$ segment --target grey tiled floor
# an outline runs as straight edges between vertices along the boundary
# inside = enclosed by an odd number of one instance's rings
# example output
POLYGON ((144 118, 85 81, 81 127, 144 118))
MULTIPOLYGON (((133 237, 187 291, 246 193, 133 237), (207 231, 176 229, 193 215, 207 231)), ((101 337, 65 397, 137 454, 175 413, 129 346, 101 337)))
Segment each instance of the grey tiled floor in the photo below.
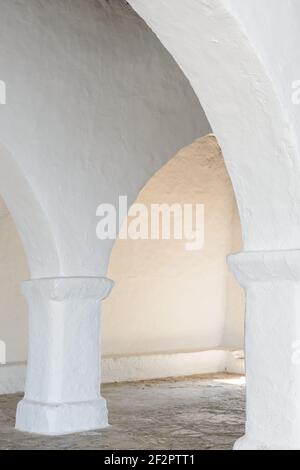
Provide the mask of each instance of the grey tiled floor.
POLYGON ((231 449, 235 440, 243 434, 244 426, 244 402, 245 388, 240 377, 217 376, 216 377, 175 379, 127 384, 104 385, 102 393, 107 400, 110 413, 110 427, 104 430, 52 438, 20 433, 14 430, 14 421, 16 405, 22 396, 16 395, 0 396, 0 449, 90 449, 129 450, 146 449, 155 450, 164 449, 168 450, 177 449, 231 449))

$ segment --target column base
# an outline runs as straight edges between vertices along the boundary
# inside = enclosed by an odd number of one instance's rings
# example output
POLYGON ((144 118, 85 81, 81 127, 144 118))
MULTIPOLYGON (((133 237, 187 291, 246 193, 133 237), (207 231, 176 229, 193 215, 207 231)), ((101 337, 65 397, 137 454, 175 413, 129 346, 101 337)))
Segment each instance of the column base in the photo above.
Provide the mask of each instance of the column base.
POLYGON ((19 402, 17 409, 16 424, 16 429, 23 432, 45 435, 58 435, 71 434, 79 432, 84 432, 98 429, 102 429, 108 426, 108 414, 105 399, 101 398, 93 401, 73 403, 55 404, 46 404, 30 401, 25 399, 19 402))

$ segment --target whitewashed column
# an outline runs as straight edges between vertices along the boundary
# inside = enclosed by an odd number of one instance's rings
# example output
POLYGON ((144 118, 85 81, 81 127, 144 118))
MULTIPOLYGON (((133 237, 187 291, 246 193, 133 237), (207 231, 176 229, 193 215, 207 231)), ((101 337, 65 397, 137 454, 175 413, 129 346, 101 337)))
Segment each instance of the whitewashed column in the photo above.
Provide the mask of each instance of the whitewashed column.
POLYGON ((266 449, 300 449, 300 288, 300 250, 264 252, 245 252, 229 257, 229 264, 237 279, 246 291, 246 367, 247 411, 246 434, 235 445, 235 449, 247 450, 266 449))
POLYGON ((55 278, 26 281, 23 285, 23 291, 27 299, 29 308, 29 347, 25 397, 17 406, 16 428, 21 431, 49 435, 58 435, 107 427, 107 410, 105 400, 101 397, 100 390, 99 346, 101 301, 110 293, 113 282, 105 278, 55 278))

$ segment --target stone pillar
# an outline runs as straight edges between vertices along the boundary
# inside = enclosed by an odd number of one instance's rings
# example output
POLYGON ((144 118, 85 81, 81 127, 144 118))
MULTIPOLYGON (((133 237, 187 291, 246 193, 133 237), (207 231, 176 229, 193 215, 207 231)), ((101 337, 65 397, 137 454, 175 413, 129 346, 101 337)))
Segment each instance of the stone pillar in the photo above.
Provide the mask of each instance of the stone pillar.
POLYGON ((25 397, 17 406, 16 428, 21 431, 47 435, 58 435, 107 427, 107 412, 106 403, 100 393, 100 372, 99 368, 100 348, 100 313, 101 301, 111 292, 112 282, 105 278, 55 278, 26 281, 22 286, 29 305, 29 346, 25 397))
POLYGON ((245 252, 229 257, 229 264, 237 279, 246 291, 246 374, 247 396, 247 412, 246 433, 235 445, 235 449, 243 450, 278 449, 300 449, 300 287, 300 250, 265 252, 245 252))

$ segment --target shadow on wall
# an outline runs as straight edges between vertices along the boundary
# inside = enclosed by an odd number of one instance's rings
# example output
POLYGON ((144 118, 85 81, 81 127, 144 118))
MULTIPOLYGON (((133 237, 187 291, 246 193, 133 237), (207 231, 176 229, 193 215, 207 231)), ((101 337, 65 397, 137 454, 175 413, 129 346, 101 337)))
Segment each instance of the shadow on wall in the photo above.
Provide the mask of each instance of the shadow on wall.
MULTIPOLYGON (((219 147, 214 136, 210 135, 196 141, 181 151, 151 179, 140 194, 137 201, 148 206, 152 203, 201 203, 205 205, 205 246, 201 251, 185 251, 185 241, 146 241, 118 240, 112 252, 109 275, 116 283, 114 290, 103 306, 103 356, 140 356, 217 349, 239 349, 243 347, 244 303, 243 292, 227 269, 226 256, 241 249, 241 238, 239 217, 232 188, 219 147)), ((27 305, 21 293, 20 283, 29 276, 25 254, 14 223, 2 199, 0 205, 0 337, 6 348, 6 363, 24 362, 27 356, 27 305)), ((198 370, 198 360, 207 362, 207 356, 196 356, 192 360, 190 356, 182 357, 181 374, 188 370, 198 370), (188 369, 193 361, 193 369, 188 369)), ((108 382, 121 374, 114 369, 120 365, 103 360, 108 382)), ((140 378, 135 368, 140 366, 125 362, 121 364, 126 377, 140 378)), ((177 369, 173 364, 179 359, 175 356, 164 360, 167 371, 161 371, 162 376, 167 375, 171 367, 177 375, 177 369)), ((152 378, 158 376, 160 367, 155 358, 153 365, 149 357, 152 378)), ((212 364, 221 363, 219 353, 213 353, 212 364)))
POLYGON ((182 150, 151 179, 139 195, 137 202, 148 206, 152 203, 201 203, 205 205, 205 247, 199 251, 185 251, 185 241, 171 240, 166 241, 144 240, 118 240, 112 253, 108 276, 116 282, 115 288, 103 307, 103 354, 107 356, 137 355, 192 351, 199 351, 203 349, 224 348, 239 349, 243 347, 244 310, 244 295, 242 290, 233 279, 226 264, 226 256, 241 249, 242 242, 239 216, 232 187, 218 143, 212 134, 198 140, 182 150))

